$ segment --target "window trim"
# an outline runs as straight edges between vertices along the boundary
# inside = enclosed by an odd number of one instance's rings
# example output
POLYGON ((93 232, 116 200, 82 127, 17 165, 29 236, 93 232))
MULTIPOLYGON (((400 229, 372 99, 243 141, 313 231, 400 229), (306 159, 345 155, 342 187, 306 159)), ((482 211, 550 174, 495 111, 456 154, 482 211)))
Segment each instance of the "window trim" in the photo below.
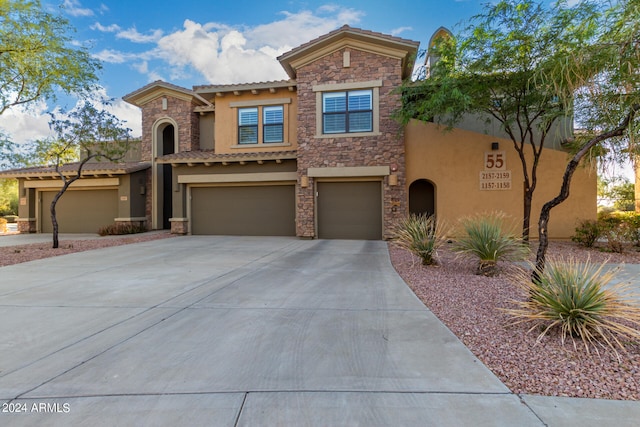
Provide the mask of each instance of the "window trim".
POLYGON ((356 137, 368 137, 381 135, 380 130, 379 107, 379 88, 383 85, 382 80, 374 80, 372 81, 316 85, 312 87, 312 91, 316 93, 316 123, 315 138, 333 138, 356 137), (323 98, 322 94, 325 92, 335 92, 357 90, 363 89, 368 89, 372 90, 372 131, 368 132, 335 133, 327 134, 323 134, 323 98))
POLYGON ((284 143, 284 111, 285 113, 284 105, 269 105, 260 107, 262 114, 262 144, 273 144, 284 143), (265 109, 269 109, 270 108, 280 108, 282 115, 282 120, 277 123, 266 123, 266 113, 265 109), (267 133, 267 129, 272 128, 280 127, 280 136, 279 140, 275 141, 267 141, 266 138, 267 133))
POLYGON ((231 148, 245 148, 269 146, 270 147, 288 147, 292 144, 287 141, 290 135, 287 127, 287 123, 290 117, 290 108, 289 106, 292 102, 291 98, 273 98, 268 99, 245 101, 238 101, 229 103, 229 108, 238 110, 235 113, 236 123, 235 127, 236 137, 236 144, 231 146, 231 148), (282 127, 282 137, 280 142, 264 142, 264 107, 282 107, 282 123, 277 125, 282 127), (258 118, 257 131, 257 142, 240 142, 240 129, 243 127, 256 127, 256 125, 240 125, 240 109, 257 109, 258 118))
POLYGON ((247 108, 240 108, 237 110, 238 124, 238 140, 237 138, 238 145, 250 145, 259 143, 260 111, 259 107, 249 107, 247 108), (241 124, 241 113, 246 110, 250 110, 255 111, 256 117, 256 124, 241 124), (248 142, 242 142, 241 137, 242 133, 242 129, 255 129, 255 142, 252 141, 248 142))
POLYGON ((322 92, 323 113, 322 130, 322 135, 331 135, 349 133, 347 134, 360 133, 366 133, 373 132, 373 88, 366 88, 368 89, 363 89, 329 92, 330 91, 322 92), (367 92, 367 95, 370 95, 370 108, 366 109, 350 109, 350 96, 357 92, 367 92), (366 114, 370 117, 370 129, 367 130, 351 131, 351 116, 366 114), (327 95, 336 95, 340 94, 340 98, 344 97, 344 111, 325 111, 327 95), (328 118, 332 117, 332 116, 344 118, 344 131, 332 132, 328 132, 326 128, 328 118))

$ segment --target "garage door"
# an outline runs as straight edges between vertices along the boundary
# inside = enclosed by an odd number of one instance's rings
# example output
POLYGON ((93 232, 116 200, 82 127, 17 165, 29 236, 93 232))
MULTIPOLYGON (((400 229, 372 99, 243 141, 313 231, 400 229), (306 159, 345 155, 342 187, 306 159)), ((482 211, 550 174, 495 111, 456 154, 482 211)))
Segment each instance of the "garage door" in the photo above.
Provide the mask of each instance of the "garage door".
POLYGON ((317 182, 318 238, 333 239, 357 239, 378 240, 382 238, 382 217, 381 182, 317 182))
MULTIPOLYGON (((60 233, 97 233, 100 228, 114 223, 114 219, 118 217, 118 193, 116 189, 110 190, 70 190, 64 193, 56 205, 56 215, 60 233)), ((42 232, 52 232, 52 224, 50 216, 50 205, 56 193, 52 191, 41 192, 42 196, 40 208, 42 225, 42 232)))
POLYGON ((267 186, 198 187, 192 187, 191 192, 191 216, 192 224, 191 233, 202 235, 241 235, 264 236, 295 236, 295 185, 271 185, 267 186))

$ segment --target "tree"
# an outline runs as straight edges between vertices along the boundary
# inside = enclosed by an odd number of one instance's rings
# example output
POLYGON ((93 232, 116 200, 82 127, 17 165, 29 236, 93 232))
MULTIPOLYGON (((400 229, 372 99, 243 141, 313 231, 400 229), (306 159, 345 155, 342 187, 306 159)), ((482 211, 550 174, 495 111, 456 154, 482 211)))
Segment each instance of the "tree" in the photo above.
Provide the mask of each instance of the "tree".
POLYGON ((82 95, 93 91, 97 78, 96 74, 101 67, 99 61, 93 59, 87 49, 75 46, 69 35, 73 29, 67 20, 44 10, 38 0, 0 0, 0 115, 13 106, 23 105, 42 98, 55 98, 57 92, 82 95))
POLYGON ((56 136, 52 139, 35 143, 36 149, 41 150, 39 155, 49 159, 49 164, 54 167, 56 173, 62 182, 62 187, 54 197, 50 207, 51 218, 53 227, 53 248, 58 248, 58 224, 56 216, 56 204, 72 183, 81 178, 83 168, 90 161, 105 161, 116 162, 121 160, 131 148, 131 143, 130 129, 126 128, 118 118, 104 110, 99 110, 89 102, 85 101, 63 118, 57 118, 53 115, 50 126, 56 136), (79 156, 80 162, 69 163, 75 156, 79 156))
POLYGON ((539 84, 551 85, 566 105, 572 104, 584 129, 576 138, 576 151, 567 164, 558 195, 543 205, 538 225, 540 240, 536 258, 536 270, 534 278, 544 270, 548 243, 547 229, 551 210, 569 197, 572 176, 581 161, 595 149, 603 149, 610 153, 637 153, 635 143, 640 132, 640 0, 619 0, 602 14, 597 26, 598 32, 594 40, 583 50, 571 52, 567 55, 555 55, 552 67, 538 77, 539 84))
POLYGON ((625 177, 614 177, 609 179, 598 177, 598 196, 609 201, 613 201, 613 208, 622 211, 635 211, 635 185, 625 177))
POLYGON ((560 2, 548 9, 530 0, 503 0, 494 5, 487 5, 484 13, 473 17, 469 26, 458 36, 438 40, 429 54, 439 59, 431 69, 428 77, 416 82, 407 82, 402 86, 403 106, 396 116, 405 124, 412 119, 436 122, 450 128, 459 123, 464 117, 475 116, 489 122, 498 123, 512 143, 521 163, 524 185, 522 235, 526 242, 529 238, 533 195, 537 186, 537 172, 542 152, 555 125, 563 126, 563 120, 571 116, 571 105, 560 101, 553 87, 536 83, 536 77, 544 74, 558 55, 581 49, 597 30, 593 21, 597 9, 586 3, 571 8, 560 2))

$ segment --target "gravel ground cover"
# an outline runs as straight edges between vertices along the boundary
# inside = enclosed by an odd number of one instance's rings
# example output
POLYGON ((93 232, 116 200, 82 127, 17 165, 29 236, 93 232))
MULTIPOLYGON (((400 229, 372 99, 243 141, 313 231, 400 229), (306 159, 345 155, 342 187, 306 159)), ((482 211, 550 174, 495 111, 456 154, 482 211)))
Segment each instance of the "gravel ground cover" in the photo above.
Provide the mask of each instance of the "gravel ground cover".
POLYGON ((60 240, 58 249, 52 249, 52 242, 0 247, 0 266, 4 266, 61 255, 106 247, 116 246, 147 241, 169 238, 175 236, 167 232, 154 232, 150 233, 146 233, 116 236, 95 237, 97 239, 79 240, 60 240))
MULTIPOLYGON (((515 393, 624 400, 640 400, 640 342, 627 345, 627 353, 620 352, 620 362, 612 351, 605 349, 588 353, 579 341, 575 347, 570 339, 562 345, 559 333, 551 333, 536 345, 539 330, 528 332, 532 324, 512 325, 513 319, 498 309, 513 307, 513 300, 524 299, 517 288, 508 278, 510 270, 518 267, 502 263, 502 273, 496 278, 475 275, 475 261, 458 257, 448 248, 440 251, 441 266, 425 267, 411 253, 389 244, 392 263, 398 272, 427 307, 486 365, 515 393)), ((624 254, 605 253, 597 249, 585 249, 569 242, 551 242, 547 257, 571 256, 578 260, 590 258, 592 262, 640 263, 640 252, 632 248, 624 254)))

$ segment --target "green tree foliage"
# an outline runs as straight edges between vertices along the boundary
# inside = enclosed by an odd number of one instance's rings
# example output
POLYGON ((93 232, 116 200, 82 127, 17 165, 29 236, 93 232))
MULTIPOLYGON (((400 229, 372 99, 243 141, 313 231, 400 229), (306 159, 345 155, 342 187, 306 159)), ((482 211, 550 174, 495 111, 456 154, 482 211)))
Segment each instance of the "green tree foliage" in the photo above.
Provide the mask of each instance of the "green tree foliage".
POLYGON ((101 67, 99 62, 91 57, 87 49, 75 46, 70 36, 73 30, 68 21, 62 17, 45 11, 39 0, 0 0, 0 115, 12 106, 23 105, 42 98, 55 98, 56 92, 61 91, 65 93, 82 95, 89 93, 94 89, 98 71, 101 67))
POLYGON ((17 180, 13 179, 0 179, 0 217, 7 215, 17 215, 18 205, 18 185, 17 180))
POLYGON ((54 196, 50 208, 53 230, 53 247, 58 248, 58 223, 56 217, 56 204, 72 183, 81 178, 83 167, 90 161, 105 161, 116 162, 122 159, 130 149, 132 143, 129 129, 117 118, 103 109, 98 109, 90 103, 85 101, 62 118, 53 117, 49 124, 55 135, 54 139, 38 142, 37 146, 40 151, 39 156, 49 159, 49 164, 53 166, 63 185, 59 192, 54 196), (80 162, 68 163, 69 158, 75 153, 80 155, 80 162))
POLYGON ((555 56, 582 49, 597 31, 595 8, 585 3, 574 7, 558 4, 549 9, 530 0, 504 0, 494 4, 488 4, 483 14, 473 17, 466 29, 455 38, 441 38, 428 54, 438 58, 427 77, 417 82, 408 82, 402 87, 403 106, 396 116, 405 123, 412 119, 435 122, 450 128, 459 123, 464 117, 473 116, 499 125, 512 142, 521 163, 524 183, 523 218, 523 239, 528 240, 533 196, 537 185, 537 170, 541 154, 555 123, 561 126, 560 120, 571 115, 571 105, 561 102, 554 88, 546 84, 536 84, 536 77, 554 65, 555 56))
POLYGON ((635 211, 635 185, 627 179, 623 177, 615 177, 611 179, 599 178, 598 181, 598 196, 613 202, 613 206, 616 210, 623 211, 635 211))
POLYGON ((584 131, 576 135, 576 151, 567 164, 558 195, 543 205, 538 225, 540 241, 536 259, 536 272, 544 271, 548 238, 547 229, 551 210, 569 197, 571 180, 579 163, 595 149, 601 148, 613 155, 625 155, 636 151, 635 142, 640 132, 640 120, 638 116, 640 109, 640 0, 619 0, 598 17, 597 33, 583 49, 554 54, 551 66, 537 77, 536 84, 550 87, 567 106, 572 105, 576 112, 576 116, 584 131))

